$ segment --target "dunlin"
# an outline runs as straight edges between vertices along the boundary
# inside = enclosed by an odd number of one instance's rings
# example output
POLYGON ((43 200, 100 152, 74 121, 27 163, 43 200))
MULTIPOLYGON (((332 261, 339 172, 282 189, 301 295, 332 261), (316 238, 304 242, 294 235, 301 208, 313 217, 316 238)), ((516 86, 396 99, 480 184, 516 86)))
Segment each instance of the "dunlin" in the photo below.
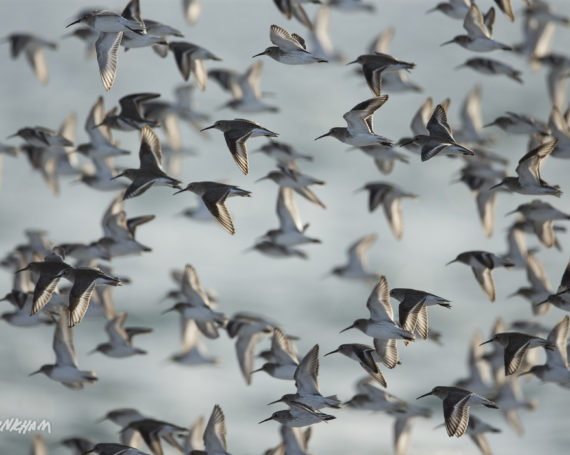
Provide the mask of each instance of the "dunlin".
POLYGON ((194 80, 197 86, 203 91, 205 90, 207 81, 207 72, 205 67, 204 60, 211 60, 220 61, 221 59, 208 50, 202 47, 192 43, 184 41, 173 41, 169 43, 169 48, 172 52, 179 70, 185 81, 189 79, 190 74, 194 75, 194 80))
POLYGON ((286 167, 280 166, 278 171, 272 171, 265 176, 257 180, 258 181, 266 179, 272 180, 281 187, 291 188, 306 199, 325 209, 326 207, 319 199, 309 188, 310 185, 323 185, 326 183, 323 181, 302 173, 294 167, 286 167))
POLYGON ((204 203, 210 212, 214 217, 230 234, 234 234, 235 230, 232 218, 225 204, 227 198, 236 196, 247 197, 251 197, 251 192, 242 189, 236 186, 213 182, 203 181, 201 182, 194 182, 190 183, 184 188, 173 194, 177 194, 186 191, 191 191, 201 197, 204 203))
POLYGON ((236 119, 232 120, 218 120, 212 125, 200 130, 203 131, 214 128, 223 132, 226 143, 235 162, 246 176, 249 169, 246 145, 246 141, 251 137, 263 136, 268 137, 276 137, 279 135, 271 131, 252 121, 243 119, 236 119))
POLYGON ((535 233, 543 245, 549 248, 556 245, 556 238, 553 223, 556 220, 570 220, 570 214, 567 214, 557 209, 550 204, 541 200, 536 199, 528 203, 522 204, 507 214, 519 213, 523 214, 528 222, 530 222, 535 233))
POLYGON ((367 345, 356 343, 341 344, 337 349, 325 354, 325 356, 338 352, 353 360, 357 361, 364 370, 383 387, 387 387, 387 384, 383 375, 375 359, 376 352, 374 347, 367 345))
POLYGON ((412 139, 399 144, 403 146, 413 142, 421 146, 421 157, 422 161, 428 160, 444 150, 447 154, 452 154, 459 153, 463 155, 475 155, 472 151, 456 142, 452 134, 451 128, 449 125, 444 107, 441 104, 436 106, 426 126, 428 135, 422 134, 417 135, 412 139))
POLYGON ((276 210, 279 220, 280 228, 268 231, 263 237, 280 246, 290 247, 307 243, 322 243, 319 239, 309 237, 305 234, 308 224, 303 224, 300 217, 294 198, 293 188, 281 187, 279 189, 276 210))
POLYGON ((391 229, 396 238, 401 239, 403 232, 403 221, 401 209, 401 199, 406 198, 417 199, 417 195, 405 191, 395 185, 382 182, 372 182, 367 184, 360 190, 367 190, 369 194, 368 208, 371 213, 381 204, 383 205, 384 213, 387 219, 391 229))
POLYGON ((169 186, 175 188, 180 188, 180 181, 169 176, 162 170, 162 154, 159 140, 156 134, 151 128, 145 125, 141 131, 141 142, 139 150, 139 160, 140 164, 138 169, 127 169, 114 177, 114 179, 119 177, 124 176, 130 179, 131 183, 125 192, 124 199, 135 197, 140 195, 147 191, 151 186, 156 185, 169 186))
POLYGON ((289 380, 294 379, 295 372, 299 363, 297 356, 290 338, 280 329, 276 327, 273 330, 273 334, 271 344, 271 361, 263 364, 261 368, 252 371, 252 372, 264 371, 273 377, 280 379, 289 380))
POLYGON ((510 191, 530 195, 552 195, 560 198, 562 192, 557 184, 554 186, 550 185, 541 178, 540 169, 544 160, 552 153, 558 142, 557 138, 539 146, 530 151, 521 158, 516 169, 517 177, 507 177, 497 184, 491 187, 491 189, 504 187, 510 191))
POLYGON ((547 304, 551 304, 556 307, 564 311, 570 311, 570 263, 569 261, 562 276, 560 284, 555 294, 550 294, 547 298, 540 302, 536 303, 537 306, 547 304))
POLYGON ((226 325, 226 329, 231 339, 237 337, 235 348, 241 372, 248 385, 251 383, 251 373, 254 369, 255 352, 255 348, 258 342, 265 336, 272 334, 274 326, 264 318, 256 315, 240 313, 231 318, 226 325))
POLYGON ((568 360, 567 353, 568 349, 567 345, 568 331, 570 318, 567 314, 558 322, 548 334, 547 339, 556 349, 546 351, 546 360, 545 364, 532 366, 528 371, 522 373, 520 375, 533 374, 544 382, 552 382, 566 388, 570 388, 570 370, 568 366, 568 360))
POLYGON ((471 0, 450 0, 446 2, 440 2, 433 8, 426 12, 429 13, 436 11, 441 12, 449 17, 456 19, 464 19, 466 14, 468 13, 471 5, 471 0))
POLYGON ((305 404, 316 410, 318 410, 324 407, 340 408, 340 402, 336 395, 330 396, 322 396, 319 390, 318 382, 319 362, 318 358, 319 352, 319 345, 317 344, 307 353, 297 367, 294 376, 297 393, 283 395, 280 399, 268 404, 273 404, 279 402, 284 402, 288 404, 294 401, 305 404))
POLYGON ((493 39, 493 26, 495 19, 495 11, 493 7, 483 16, 478 6, 473 2, 470 8, 464 19, 463 26, 468 34, 455 36, 453 39, 442 44, 443 45, 455 43, 469 50, 477 52, 486 52, 498 49, 507 50, 512 50, 511 46, 498 42, 493 39))
POLYGON ((315 140, 328 136, 331 136, 344 143, 358 147, 373 145, 379 145, 392 146, 392 141, 375 133, 372 126, 372 117, 375 111, 379 109, 388 99, 388 95, 383 95, 375 98, 371 98, 356 105, 349 111, 343 115, 348 127, 336 127, 332 128, 326 133, 316 138, 315 140))
POLYGON ((124 327, 127 316, 127 312, 121 312, 106 324, 105 329, 109 337, 109 342, 98 345, 92 352, 100 352, 109 357, 118 358, 127 357, 138 354, 146 354, 146 351, 133 346, 132 341, 133 337, 137 335, 153 332, 151 328, 128 327, 124 327))
POLYGON ((142 104, 151 100, 160 97, 160 94, 152 93, 136 93, 120 97, 119 104, 121 109, 119 114, 116 114, 116 107, 107 113, 101 124, 113 129, 118 129, 124 131, 138 130, 142 129, 145 125, 153 127, 158 126, 154 121, 144 118, 143 113, 142 104))
POLYGON ((291 34, 283 28, 276 25, 271 25, 270 30, 270 41, 275 45, 265 49, 264 51, 253 56, 254 57, 266 55, 279 62, 290 65, 309 64, 319 62, 329 62, 325 59, 317 57, 306 50, 305 40, 299 35, 295 33, 291 34))
POLYGON ((109 285, 116 286, 121 285, 121 281, 117 278, 109 275, 97 268, 89 267, 76 267, 78 268, 69 267, 62 272, 62 276, 73 283, 69 293, 69 311, 70 315, 69 322, 71 327, 80 322, 83 318, 88 308, 95 285, 109 285))
POLYGON ((318 412, 306 405, 291 401, 289 410, 275 411, 270 417, 259 422, 262 423, 270 420, 274 420, 284 425, 291 427, 303 427, 321 422, 326 422, 336 418, 333 416, 318 412))
POLYGON ((488 75, 505 75, 510 78, 523 85, 523 81, 521 78, 521 71, 517 70, 509 65, 497 60, 485 58, 471 58, 462 64, 456 67, 456 69, 464 67, 468 67, 480 73, 488 75))
POLYGON ((48 41, 33 34, 25 33, 16 33, 7 36, 4 40, 10 43, 11 58, 15 59, 24 52, 38 80, 45 85, 48 81, 48 71, 45 59, 44 48, 55 50, 59 47, 55 42, 48 41))
POLYGON ((351 325, 340 332, 355 328, 360 330, 364 333, 374 338, 374 346, 381 361, 389 368, 394 368, 398 362, 398 352, 396 342, 399 339, 410 341, 415 341, 415 335, 411 332, 400 327, 393 319, 393 311, 390 302, 390 294, 387 281, 385 277, 381 276, 377 284, 371 293, 367 301, 367 307, 370 313, 370 319, 358 319, 351 325))
POLYGON ((333 268, 330 273, 339 277, 362 280, 369 282, 372 280, 377 280, 380 276, 376 273, 368 272, 364 269, 367 265, 366 254, 376 240, 377 238, 376 234, 370 234, 359 239, 350 246, 347 252, 348 258, 348 263, 343 266, 338 266, 333 268))
POLYGON ((51 365, 44 365, 38 370, 30 374, 31 375, 42 373, 49 377, 52 380, 60 382, 65 386, 72 389, 82 389, 85 383, 92 383, 96 381, 97 377, 93 371, 83 371, 78 369, 77 360, 73 343, 72 324, 67 308, 62 308, 60 312, 55 330, 53 341, 53 347, 56 357, 56 363, 51 365))
POLYGON ((451 308, 450 301, 446 299, 424 291, 406 288, 395 288, 390 291, 390 297, 398 300, 399 304, 398 310, 399 314, 399 322, 402 328, 412 333, 417 332, 419 336, 424 339, 428 339, 428 320, 427 307, 437 305, 450 309, 451 308))
POLYGON ((182 365, 186 365, 190 366, 197 365, 209 365, 218 363, 218 359, 208 355, 204 344, 200 339, 200 331, 196 322, 192 319, 186 318, 182 312, 180 315, 182 346, 181 351, 175 354, 170 357, 171 360, 182 365))
POLYGON ((505 375, 511 375, 517 372, 522 362, 524 356, 528 350, 538 347, 543 347, 544 349, 553 351, 556 349, 555 345, 551 342, 542 338, 517 332, 504 332, 497 333, 490 339, 480 344, 483 345, 492 342, 498 342, 504 349, 504 359, 505 375))
POLYGON ((475 405, 482 405, 491 408, 498 408, 495 403, 475 393, 468 390, 456 387, 438 386, 432 389, 432 391, 418 397, 418 399, 430 395, 434 395, 443 400, 443 409, 447 434, 451 437, 453 436, 460 437, 466 432, 469 420, 469 407, 475 405))
POLYGON ((383 73, 396 72, 402 70, 406 70, 408 71, 414 68, 416 64, 399 60, 386 53, 375 52, 371 54, 365 54, 358 56, 356 60, 347 63, 347 65, 357 63, 362 65, 362 71, 368 85, 373 94, 377 97, 381 96, 382 79, 383 73))
POLYGON ((45 257, 43 262, 31 262, 25 267, 16 271, 18 273, 29 270, 33 273, 39 274, 34 288, 34 292, 32 304, 31 316, 39 311, 48 303, 56 289, 59 281, 63 274, 64 270, 72 267, 64 262, 65 256, 63 249, 59 248, 55 248, 52 253, 45 257))
POLYGON ((496 126, 510 134, 539 134, 542 136, 547 136, 550 132, 546 124, 524 114, 520 114, 512 112, 506 112, 507 115, 498 117, 492 122, 484 126, 487 127, 496 126))
POLYGON ((460 254, 453 260, 447 263, 446 265, 456 262, 462 263, 471 267, 476 279, 491 302, 495 301, 495 287, 491 271, 494 267, 502 267, 509 268, 515 266, 508 258, 506 259, 485 251, 468 251, 460 254))

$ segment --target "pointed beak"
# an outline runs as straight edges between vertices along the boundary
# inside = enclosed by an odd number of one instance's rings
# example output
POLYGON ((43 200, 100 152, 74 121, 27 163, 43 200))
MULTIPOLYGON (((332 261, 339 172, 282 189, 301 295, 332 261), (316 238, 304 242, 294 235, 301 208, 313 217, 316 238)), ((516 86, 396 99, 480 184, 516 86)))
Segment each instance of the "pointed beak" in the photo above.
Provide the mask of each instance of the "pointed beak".
POLYGON ((278 400, 273 401, 267 404, 270 405, 275 404, 283 401, 282 399, 278 399, 278 400))
POLYGON ((172 194, 175 195, 181 193, 185 191, 187 191, 187 189, 186 188, 182 188, 184 189, 179 189, 181 190, 177 191, 174 193, 172 194))
POLYGON ((67 28, 71 26, 81 22, 81 19, 78 19, 74 21, 67 25, 65 28, 67 28))
POLYGON ((107 420, 107 416, 104 416, 100 418, 95 421, 95 423, 101 423, 107 420))
POLYGON ((215 125, 212 125, 201 129, 200 132, 206 131, 206 130, 210 129, 215 128, 215 125))
POLYGON ((459 65, 454 68, 455 70, 460 69, 466 66, 468 66, 464 63, 460 65, 459 65))
POLYGON ((263 368, 258 368, 260 369, 253 370, 249 373, 252 374, 258 372, 263 371, 263 368))
POLYGON ((163 311, 161 314, 165 314, 167 313, 175 310, 175 307, 172 307, 168 309, 163 311))
POLYGON ((256 183, 266 179, 270 179, 269 178, 268 176, 263 176, 265 177, 262 177, 254 181, 254 183, 256 183))
POLYGON ((427 393, 416 398, 416 399, 420 399, 427 396, 433 395, 433 391, 432 393, 431 391, 427 393))
POLYGON ((270 417, 268 418, 263 420, 257 423, 259 423, 259 424, 272 420, 272 417, 270 417))
POLYGON ((322 138, 330 135, 332 133, 328 132, 314 139, 315 141, 322 138))
POLYGON ((518 376, 527 375, 533 373, 532 370, 528 370, 528 371, 520 373, 518 373, 518 376))
POLYGON ((509 212, 508 212, 504 215, 507 216, 514 214, 518 212, 518 209, 514 209, 516 210, 513 210, 509 212))
POLYGON ((503 182, 502 181, 490 187, 489 190, 493 190, 502 186, 503 182))
POLYGON ((122 172, 112 177, 110 180, 114 180, 120 177, 124 176, 124 172, 122 172))
POLYGON ((443 46, 454 43, 456 41, 453 39, 448 41, 447 41, 441 44, 440 46, 443 46))
POLYGON ((339 352, 339 349, 335 349, 337 350, 334 350, 323 355, 326 356, 339 352))
POLYGON ((28 375, 29 376, 30 376, 41 373, 41 369, 38 370, 33 372, 28 375))
POLYGON ((99 349, 95 348, 94 349, 88 352, 87 355, 90 355, 95 353, 99 351, 97 350, 99 349))
POLYGON ((13 133, 15 134, 12 134, 6 137, 6 139, 10 139, 10 138, 18 136, 18 133, 13 133))
POLYGON ((350 65, 352 64, 359 63, 357 62, 359 61, 356 60, 346 63, 346 65, 350 65))
POLYGON ((492 339, 488 340, 479 344, 479 346, 480 346, 490 343, 494 341, 495 340, 492 339))
POLYGON ((252 58, 254 58, 260 56, 266 55, 266 51, 263 51, 263 52, 253 55, 252 58))
POLYGON ((453 259, 455 260, 452 260, 445 264, 446 266, 451 264, 457 262, 457 259, 453 259))
POLYGON ((354 324, 353 324, 348 327, 340 331, 339 333, 342 333, 350 329, 354 328, 354 324))

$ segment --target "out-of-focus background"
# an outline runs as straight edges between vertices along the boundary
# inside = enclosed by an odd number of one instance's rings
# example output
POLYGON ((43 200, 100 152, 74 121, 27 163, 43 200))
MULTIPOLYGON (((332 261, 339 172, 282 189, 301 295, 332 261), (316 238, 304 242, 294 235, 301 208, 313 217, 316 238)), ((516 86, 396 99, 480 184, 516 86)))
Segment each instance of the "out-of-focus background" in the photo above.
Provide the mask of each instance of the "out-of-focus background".
MULTIPOLYGON (((155 418, 186 426, 220 403, 226 417, 230 453, 259 454, 279 441, 277 423, 256 424, 281 407, 265 404, 293 390, 294 385, 257 372, 250 387, 240 375, 232 341, 223 332, 218 340, 205 340, 210 353, 219 358, 219 366, 185 368, 166 360, 179 347, 178 318, 174 313, 160 315, 172 302, 160 301, 171 287, 170 270, 192 263, 205 287, 218 290, 220 310, 229 316, 240 311, 259 312, 279 322, 287 334, 297 335, 300 354, 318 343, 323 354, 343 343, 372 341, 356 330, 338 334, 356 318, 368 316, 365 305, 370 289, 362 284, 323 276, 346 259, 346 248, 359 237, 374 232, 379 236, 369 254, 369 268, 387 277, 390 286, 423 289, 452 300, 453 309, 430 308, 430 326, 442 333, 442 346, 420 340, 400 350, 402 364, 392 370, 383 369, 389 392, 411 401, 437 385, 448 385, 467 374, 468 339, 477 328, 487 334, 498 315, 508 322, 532 317, 528 302, 507 296, 526 284, 525 270, 496 270, 497 302, 489 303, 466 266, 445 264, 462 251, 480 249, 498 253, 506 252, 506 228, 513 218, 504 214, 533 198, 499 193, 494 236, 486 238, 480 225, 472 195, 463 184, 453 184, 463 161, 438 157, 424 163, 411 152, 409 165, 398 163, 392 173, 383 177, 368 157, 331 138, 312 140, 332 127, 345 125, 341 115, 371 94, 363 79, 354 75, 353 68, 337 63, 287 67, 263 56, 262 90, 273 94, 264 101, 279 106, 279 113, 242 114, 219 108, 228 98, 211 79, 205 92, 194 90, 196 106, 213 120, 247 117, 280 134, 278 138, 315 157, 312 163, 301 163, 303 171, 327 182, 315 191, 328 208, 324 210, 296 197, 303 221, 310 223, 309 234, 322 239, 322 244, 305 247, 310 260, 269 258, 256 252, 244 252, 266 231, 277 226, 275 211, 277 186, 270 181, 254 182, 274 168, 273 162, 261 154, 250 153, 250 174, 244 177, 231 158, 220 131, 200 134, 182 124, 182 142, 198 154, 184 158, 181 181, 224 179, 252 192, 252 199, 234 198, 227 202, 237 230, 232 237, 217 224, 191 221, 178 214, 197 200, 189 192, 173 197, 171 188, 157 187, 125 203, 127 215, 156 214, 156 219, 138 231, 138 240, 154 250, 139 257, 113 259, 114 274, 131 277, 132 283, 114 290, 116 309, 129 312, 128 325, 153 327, 154 332, 135 340, 149 354, 121 360, 87 352, 106 340, 103 318, 87 318, 73 330, 80 368, 95 370, 100 381, 79 391, 69 390, 41 375, 28 377, 29 373, 53 361, 53 327, 17 328, 1 322, 0 418, 49 419, 53 433, 44 436, 53 454, 67 452, 56 444, 62 438, 81 435, 103 443, 118 440, 118 427, 109 422, 94 423, 112 408, 133 407, 155 418), (381 210, 369 214, 366 193, 355 193, 365 182, 387 180, 419 195, 419 200, 403 202, 404 236, 399 241, 393 236, 381 210)), ((351 60, 362 54, 379 31, 393 25, 396 30, 390 53, 417 65, 409 77, 424 88, 423 93, 394 93, 374 117, 376 132, 395 140, 410 135, 410 119, 428 95, 437 103, 450 96, 449 121, 457 126, 461 104, 469 89, 481 84, 483 121, 487 124, 506 111, 525 113, 546 121, 550 112, 544 68, 533 72, 523 57, 499 51, 484 56, 502 60, 523 71, 524 86, 504 77, 492 77, 454 67, 477 55, 455 45, 439 46, 462 31, 461 22, 437 13, 425 15, 435 0, 377 1, 375 13, 331 11, 332 42, 351 60)), ((173 88, 184 82, 170 54, 163 60, 148 48, 119 52, 117 80, 109 93, 103 90, 95 59, 85 59, 83 42, 62 35, 78 10, 98 5, 70 0, 34 1, 2 0, 1 33, 30 32, 59 43, 57 52, 46 51, 50 82, 43 87, 23 59, 11 60, 7 43, 0 47, 0 137, 4 138, 23 127, 41 125, 55 130, 70 112, 78 116, 77 144, 87 139, 81 125, 97 97, 103 95, 107 110, 126 94, 152 91, 173 100, 173 88)), ((16 159, 4 157, 0 195, 0 255, 25 242, 24 229, 44 229, 53 243, 94 241, 101 236, 100 218, 114 196, 61 178, 59 196, 53 196, 22 154, 16 159)), ((221 58, 221 62, 205 61, 208 69, 223 67, 243 71, 254 61, 251 57, 269 46, 269 25, 277 24, 306 36, 300 23, 286 20, 270 1, 204 1, 202 16, 193 27, 185 22, 180 1, 141 0, 142 15, 183 30, 186 40, 201 45, 221 58)), ((538 409, 520 414, 526 433, 520 438, 507 426, 499 411, 477 409, 474 413, 503 431, 488 438, 495 454, 564 453, 570 442, 567 427, 570 392, 534 378, 521 382, 525 396, 538 399, 538 409)), ((340 409, 334 421, 314 426, 310 447, 313 453, 392 453, 392 419, 386 415, 340 409)), ((426 398, 420 403, 435 410, 432 419, 415 421, 409 454, 479 453, 468 437, 448 438, 443 428, 433 429, 443 421, 440 399, 426 398)), ((319 381, 323 394, 336 394, 348 401, 363 370, 341 355, 321 358, 319 381)), ((552 286, 556 287, 568 260, 568 234, 559 235, 563 251, 541 247, 538 257, 545 267, 552 286)), ((526 136, 509 136, 495 127, 489 129, 498 139, 492 150, 509 159, 510 175, 526 149, 526 136)), ((516 22, 498 13, 494 38, 509 44, 522 40, 522 2, 515 0, 516 22)), ((549 158, 544 165, 542 177, 568 191, 568 162, 549 158)), ((116 160, 117 166, 137 167, 139 135, 135 132, 113 133, 132 155, 116 160)), ((1 453, 26 453, 33 436, 0 433, 1 453)), ((551 48, 562 53, 568 50, 570 29, 557 26, 551 48)), ((535 320, 552 327, 564 314, 555 308, 535 320)), ((566 193, 559 199, 543 198, 568 213, 570 200, 566 193)), ((12 275, 1 270, 0 295, 10 291, 12 275)), ((570 15, 568 2, 550 1, 554 10, 570 15)), ((267 142, 264 137, 247 141, 250 152, 267 142)), ((105 8, 123 8, 123 2, 109 0, 105 8)), ((305 6, 312 18, 318 5, 305 6)), ((493 2, 480 0, 482 11, 493 2)))

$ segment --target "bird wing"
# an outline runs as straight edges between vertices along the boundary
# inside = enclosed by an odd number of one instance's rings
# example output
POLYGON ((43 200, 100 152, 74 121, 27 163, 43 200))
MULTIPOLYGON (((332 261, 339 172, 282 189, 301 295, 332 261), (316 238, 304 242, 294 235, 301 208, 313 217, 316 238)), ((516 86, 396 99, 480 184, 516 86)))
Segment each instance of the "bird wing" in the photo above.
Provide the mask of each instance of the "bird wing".
POLYGON ((554 351, 546 350, 546 355, 547 357, 546 364, 557 368, 568 369, 567 348, 567 341, 570 317, 567 314, 561 321, 557 323, 548 335, 547 340, 557 348, 554 351))
POLYGON ((225 200, 229 193, 229 189, 225 188, 218 190, 211 190, 205 193, 202 197, 204 203, 210 212, 221 225, 232 235, 235 233, 235 228, 230 214, 225 204, 225 200))
POLYGON ((303 226, 294 198, 294 193, 291 188, 281 187, 279 189, 276 210, 280 225, 280 230, 285 231, 293 230, 299 232, 303 232, 303 226))
POLYGON ((470 91, 463 104, 461 111, 461 117, 463 125, 463 129, 467 131, 470 136, 476 136, 483 126, 481 114, 481 86, 477 85, 470 91))
POLYGON ((106 91, 110 90, 114 82, 117 68, 117 52, 123 36, 123 32, 119 32, 117 33, 101 33, 95 44, 98 64, 101 78, 104 87, 106 91))
POLYGON ((76 279, 69 293, 69 309, 71 317, 70 323, 72 326, 81 321, 87 311, 93 291, 95 287, 95 280, 89 282, 76 279))
POLYGON ((467 404, 471 394, 467 394, 458 401, 455 401, 456 396, 452 395, 448 395, 443 401, 443 408, 446 428, 448 436, 454 436, 459 437, 463 435, 466 431, 469 419, 469 408, 467 404))
POLYGON ((34 314, 41 310, 50 300, 55 290, 60 279, 60 276, 51 274, 41 273, 37 281, 34 289, 33 300, 33 304, 31 314, 34 314))
POLYGON ((289 51, 304 50, 301 44, 297 40, 297 39, 284 29, 276 25, 271 25, 270 30, 270 41, 279 48, 283 51, 287 52, 289 51))
POLYGON ((411 423, 412 419, 406 415, 401 417, 397 417, 394 424, 394 451, 395 455, 406 455, 410 442, 411 436, 411 423))
POLYGON ((186 318, 181 314, 180 317, 181 328, 182 348, 182 352, 186 353, 191 351, 198 343, 200 334, 197 326, 194 320, 186 318))
POLYGON ((538 259, 532 254, 528 253, 526 262, 526 266, 527 278, 530 283, 535 290, 540 292, 546 295, 550 294, 550 285, 544 268, 538 259))
POLYGON ((305 356, 302 361, 298 365, 294 374, 295 383, 298 394, 302 397, 308 395, 312 395, 319 394, 318 380, 317 380, 319 368, 319 362, 318 358, 319 354, 319 346, 317 343, 305 356))
POLYGON ((203 289, 196 271, 194 267, 188 264, 186 264, 182 277, 181 289, 189 304, 196 307, 203 306, 211 307, 206 293, 203 289))
POLYGON ((530 337, 526 338, 521 338, 517 337, 515 338, 511 338, 508 343, 504 350, 504 354, 505 374, 508 375, 514 374, 519 368, 522 362, 523 358, 527 351, 530 343, 530 337))
POLYGON ((445 110, 441 104, 438 104, 434 110, 426 126, 430 136, 432 136, 446 142, 454 143, 455 141, 453 138, 451 129, 448 123, 446 114, 445 110))
POLYGON ((433 111, 433 100, 429 96, 416 113, 413 118, 410 126, 412 131, 414 135, 425 135, 427 131, 427 124, 433 111))
POLYGON ((145 176, 137 176, 131 183, 127 188, 123 197, 123 199, 127 199, 141 195, 145 192, 154 184, 154 180, 146 178, 145 176))
POLYGON ((127 333, 124 326, 127 316, 127 312, 121 312, 106 324, 105 330, 109 337, 110 343, 113 345, 117 345, 126 344, 128 338, 127 333))
POLYGON ((484 21, 483 16, 478 6, 474 3, 472 3, 470 8, 464 19, 463 25, 464 29, 468 32, 469 36, 473 38, 491 38, 491 34, 488 29, 484 21))
POLYGON ((290 340, 285 334, 282 330, 276 327, 273 332, 273 335, 271 343, 271 351, 275 358, 277 363, 285 365, 298 363, 297 358, 290 340))
POLYGON ((396 339, 389 339, 389 340, 374 338, 374 345, 377 353, 381 360, 383 364, 392 369, 397 365, 398 361, 398 352, 397 348, 396 339))
POLYGON ((403 226, 401 206, 401 199, 398 197, 387 197, 383 205, 385 216, 386 216, 392 231, 396 237, 396 238, 400 239, 403 234, 403 226))
POLYGON ((235 345, 236 349, 236 352, 241 371, 248 385, 251 383, 251 372, 254 370, 255 346, 262 336, 259 332, 255 333, 246 332, 248 333, 245 335, 239 335, 235 345))
POLYGON ((347 253, 348 254, 349 262, 348 266, 350 267, 354 265, 361 268, 365 267, 367 262, 365 255, 377 238, 376 234, 371 234, 358 240, 353 244, 350 247, 347 253))
POLYGON ((373 134, 372 125, 372 117, 375 111, 381 107, 388 99, 388 95, 382 95, 362 102, 353 107, 350 111, 344 114, 343 117, 347 123, 349 132, 354 134, 358 133, 373 134))
POLYGON ((70 326, 70 316, 67 308, 61 308, 54 335, 53 343, 53 347, 56 357, 56 365, 77 367, 77 359, 74 347, 72 333, 72 329, 70 326))
POLYGON ((224 133, 224 136, 226 143, 235 162, 246 176, 248 173, 248 158, 247 154, 246 141, 252 134, 252 130, 247 131, 244 135, 244 130, 238 129, 232 129, 224 133))
POLYGON ((496 192, 481 189, 477 192, 476 201, 477 207, 480 219, 484 229, 485 233, 488 237, 492 235, 494 227, 494 210, 496 203, 496 192))
POLYGON ((525 154, 520 160, 516 169, 517 174, 520 182, 523 186, 527 185, 534 186, 541 186, 540 168, 544 159, 549 156, 556 146, 559 140, 555 139, 553 140, 541 145, 525 154))
POLYGON ((213 409, 205 430, 203 439, 206 451, 209 453, 225 453, 226 449, 226 434, 225 417, 219 405, 215 405, 213 409))
POLYGON ((491 269, 486 267, 482 268, 476 267, 472 267, 474 275, 484 291, 490 301, 495 301, 495 287, 493 278, 491 273, 491 269))
POLYGON ((390 302, 390 297, 388 284, 386 278, 382 275, 369 297, 367 303, 367 307, 370 313, 370 318, 374 321, 393 321, 393 311, 390 302))
POLYGON ((161 168, 162 162, 162 154, 159 140, 155 132, 148 125, 144 125, 141 131, 141 142, 139 150, 140 168, 146 167, 153 168, 161 168))

